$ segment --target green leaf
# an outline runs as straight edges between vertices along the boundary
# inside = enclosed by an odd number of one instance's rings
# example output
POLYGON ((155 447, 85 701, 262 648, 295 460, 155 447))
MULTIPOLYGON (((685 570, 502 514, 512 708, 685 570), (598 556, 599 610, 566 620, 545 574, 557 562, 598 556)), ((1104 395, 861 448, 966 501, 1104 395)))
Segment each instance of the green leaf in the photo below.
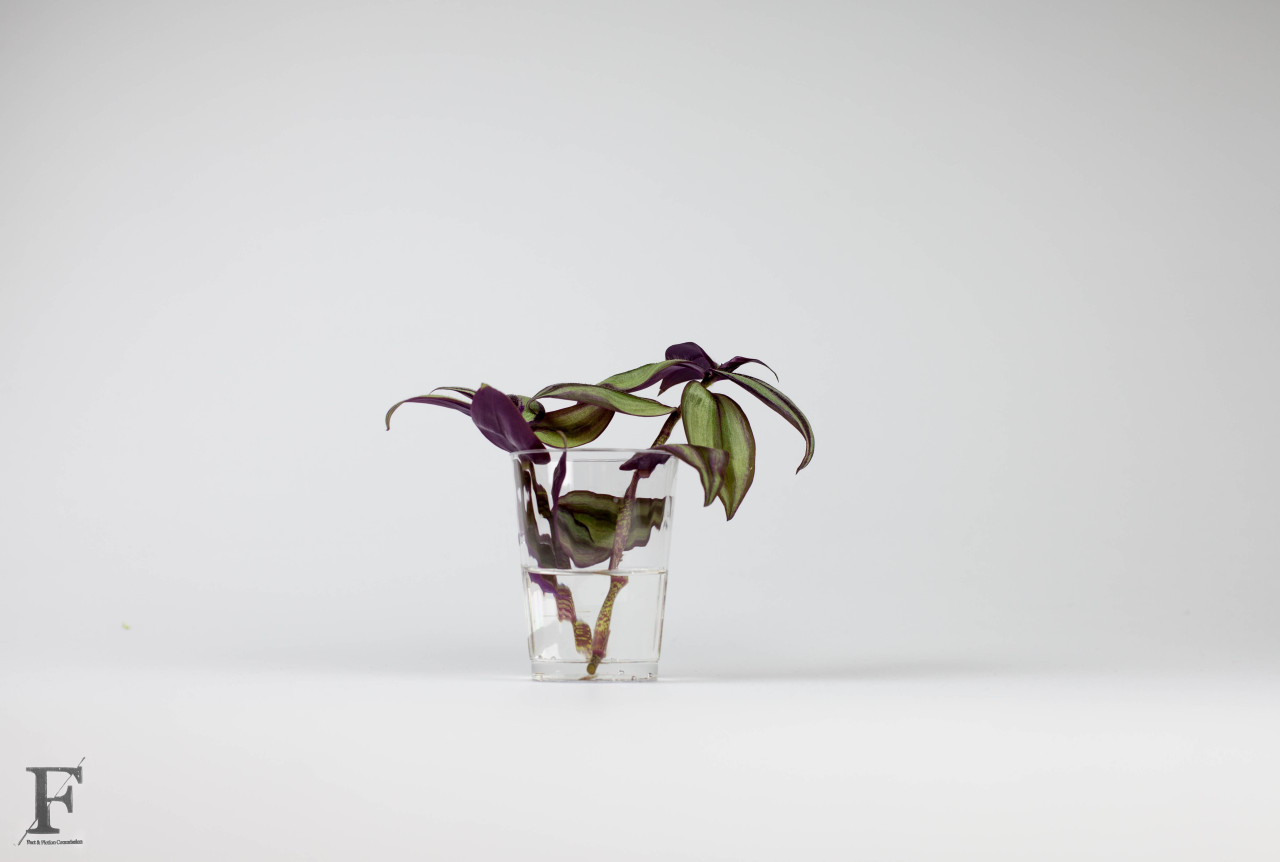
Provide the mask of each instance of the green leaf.
POLYGON ((547 412, 544 406, 536 400, 517 395, 514 398, 519 398, 522 416, 526 422, 532 423, 543 418, 547 412))
POLYGON ((658 382, 661 372, 677 366, 690 366, 698 370, 700 377, 702 370, 687 360, 677 359, 647 364, 631 370, 614 375, 602 381, 600 385, 618 389, 629 392, 645 388, 658 382))
MULTIPOLYGON (((568 552, 574 565, 581 568, 597 565, 610 559, 618 520, 623 504, 622 498, 585 491, 572 491, 559 497, 557 513, 560 542, 568 552)), ((660 525, 665 515, 665 499, 637 498, 632 502, 632 518, 625 549, 647 545, 654 528, 660 525)))
POLYGON ((571 448, 584 445, 598 438, 610 423, 614 415, 614 411, 588 404, 580 404, 545 413, 543 417, 531 424, 535 434, 545 444, 558 447, 565 446, 571 448))
POLYGON ((688 444, 666 444, 654 448, 673 455, 697 470, 704 489, 704 506, 710 505, 721 491, 725 475, 725 469, 728 462, 728 455, 723 450, 688 444))
POLYGON ((742 409, 734 400, 723 394, 715 393, 714 397, 718 412, 721 445, 726 454, 727 462, 723 471, 723 483, 717 494, 724 506, 727 520, 731 520, 745 497, 754 479, 756 446, 754 436, 748 419, 742 409))
POLYGON ((687 441, 692 445, 719 449, 721 445, 717 403, 711 393, 700 382, 695 381, 687 383, 681 397, 681 417, 687 441))
POLYGON ((716 370, 714 375, 733 381, 749 391, 794 426, 804 437, 806 445, 805 456, 796 472, 807 466, 813 456, 815 444, 813 430, 808 420, 796 405, 784 394, 766 382, 750 376, 721 370, 716 370))
POLYGON ((675 409, 658 401, 598 385, 568 383, 570 384, 557 384, 545 388, 535 395, 534 399, 551 398, 580 402, 635 416, 657 416, 669 414, 675 409))

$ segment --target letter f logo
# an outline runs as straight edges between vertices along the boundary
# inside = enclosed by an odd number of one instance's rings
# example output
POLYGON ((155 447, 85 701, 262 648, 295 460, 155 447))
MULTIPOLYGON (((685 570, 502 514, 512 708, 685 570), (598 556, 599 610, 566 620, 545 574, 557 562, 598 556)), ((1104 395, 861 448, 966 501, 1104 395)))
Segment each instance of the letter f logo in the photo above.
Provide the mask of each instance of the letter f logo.
POLYGON ((56 834, 61 831, 50 824, 50 805, 55 802, 62 803, 68 813, 73 811, 72 787, 67 787, 65 791, 52 797, 48 796, 48 774, 52 772, 65 773, 68 777, 63 783, 63 787, 74 777, 77 783, 82 783, 82 766, 78 765, 74 767, 30 767, 25 770, 35 775, 35 820, 32 828, 27 829, 28 834, 56 834))

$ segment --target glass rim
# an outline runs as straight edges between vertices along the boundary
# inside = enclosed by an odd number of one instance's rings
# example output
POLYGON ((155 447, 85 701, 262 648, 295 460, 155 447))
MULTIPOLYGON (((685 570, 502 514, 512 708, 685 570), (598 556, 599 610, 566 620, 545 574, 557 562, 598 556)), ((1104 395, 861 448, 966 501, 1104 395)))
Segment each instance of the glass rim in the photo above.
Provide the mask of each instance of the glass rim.
POLYGON ((570 455, 581 453, 608 454, 614 453, 631 457, 639 454, 650 453, 670 456, 671 453, 656 449, 648 448, 641 448, 589 447, 585 446, 565 448, 553 446, 549 446, 544 449, 518 450, 509 453, 513 459, 518 459, 522 456, 529 456, 543 454, 557 455, 559 453, 566 453, 570 455))

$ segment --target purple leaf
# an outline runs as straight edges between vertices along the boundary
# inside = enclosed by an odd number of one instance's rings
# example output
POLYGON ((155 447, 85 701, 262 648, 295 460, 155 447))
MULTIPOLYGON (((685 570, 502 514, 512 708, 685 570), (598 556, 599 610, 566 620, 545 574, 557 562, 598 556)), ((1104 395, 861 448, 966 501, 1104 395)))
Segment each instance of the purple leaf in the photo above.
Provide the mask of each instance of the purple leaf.
POLYGON ((404 403, 421 403, 447 407, 471 415, 471 404, 450 397, 426 395, 403 400, 393 405, 388 411, 385 418, 387 430, 390 430, 390 422, 392 414, 404 403))
POLYGON ((761 360, 736 356, 726 362, 718 366, 717 370, 724 371, 735 371, 743 365, 752 363, 761 365, 774 374, 776 380, 779 379, 775 371, 761 360))
POLYGON ((471 418, 483 435, 493 443, 506 451, 543 450, 529 457, 532 462, 542 464, 549 463, 550 455, 545 452, 545 447, 522 417, 521 410, 507 395, 491 386, 482 385, 474 397, 471 407, 471 418))
POLYGON ((661 372, 658 378, 661 382, 659 389, 659 395, 673 387, 686 382, 701 380, 706 374, 698 367, 682 366, 661 372))
POLYGON ((693 342, 685 342, 668 347, 665 355, 667 360, 674 360, 678 359, 692 361, 706 371, 711 370, 715 364, 708 354, 697 344, 693 342))
POLYGON ((650 452, 639 452, 620 466, 620 470, 634 470, 643 478, 647 478, 655 468, 668 460, 671 456, 665 453, 648 451, 650 452))

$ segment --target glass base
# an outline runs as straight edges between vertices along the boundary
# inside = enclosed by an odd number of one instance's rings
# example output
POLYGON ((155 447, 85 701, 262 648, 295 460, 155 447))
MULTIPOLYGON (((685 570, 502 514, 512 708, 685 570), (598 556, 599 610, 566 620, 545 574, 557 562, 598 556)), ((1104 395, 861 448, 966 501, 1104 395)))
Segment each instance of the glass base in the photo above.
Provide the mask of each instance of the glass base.
POLYGON ((587 675, 587 662, 543 661, 532 661, 531 665, 533 681, 657 681, 658 662, 603 662, 597 667, 595 675, 587 675))

